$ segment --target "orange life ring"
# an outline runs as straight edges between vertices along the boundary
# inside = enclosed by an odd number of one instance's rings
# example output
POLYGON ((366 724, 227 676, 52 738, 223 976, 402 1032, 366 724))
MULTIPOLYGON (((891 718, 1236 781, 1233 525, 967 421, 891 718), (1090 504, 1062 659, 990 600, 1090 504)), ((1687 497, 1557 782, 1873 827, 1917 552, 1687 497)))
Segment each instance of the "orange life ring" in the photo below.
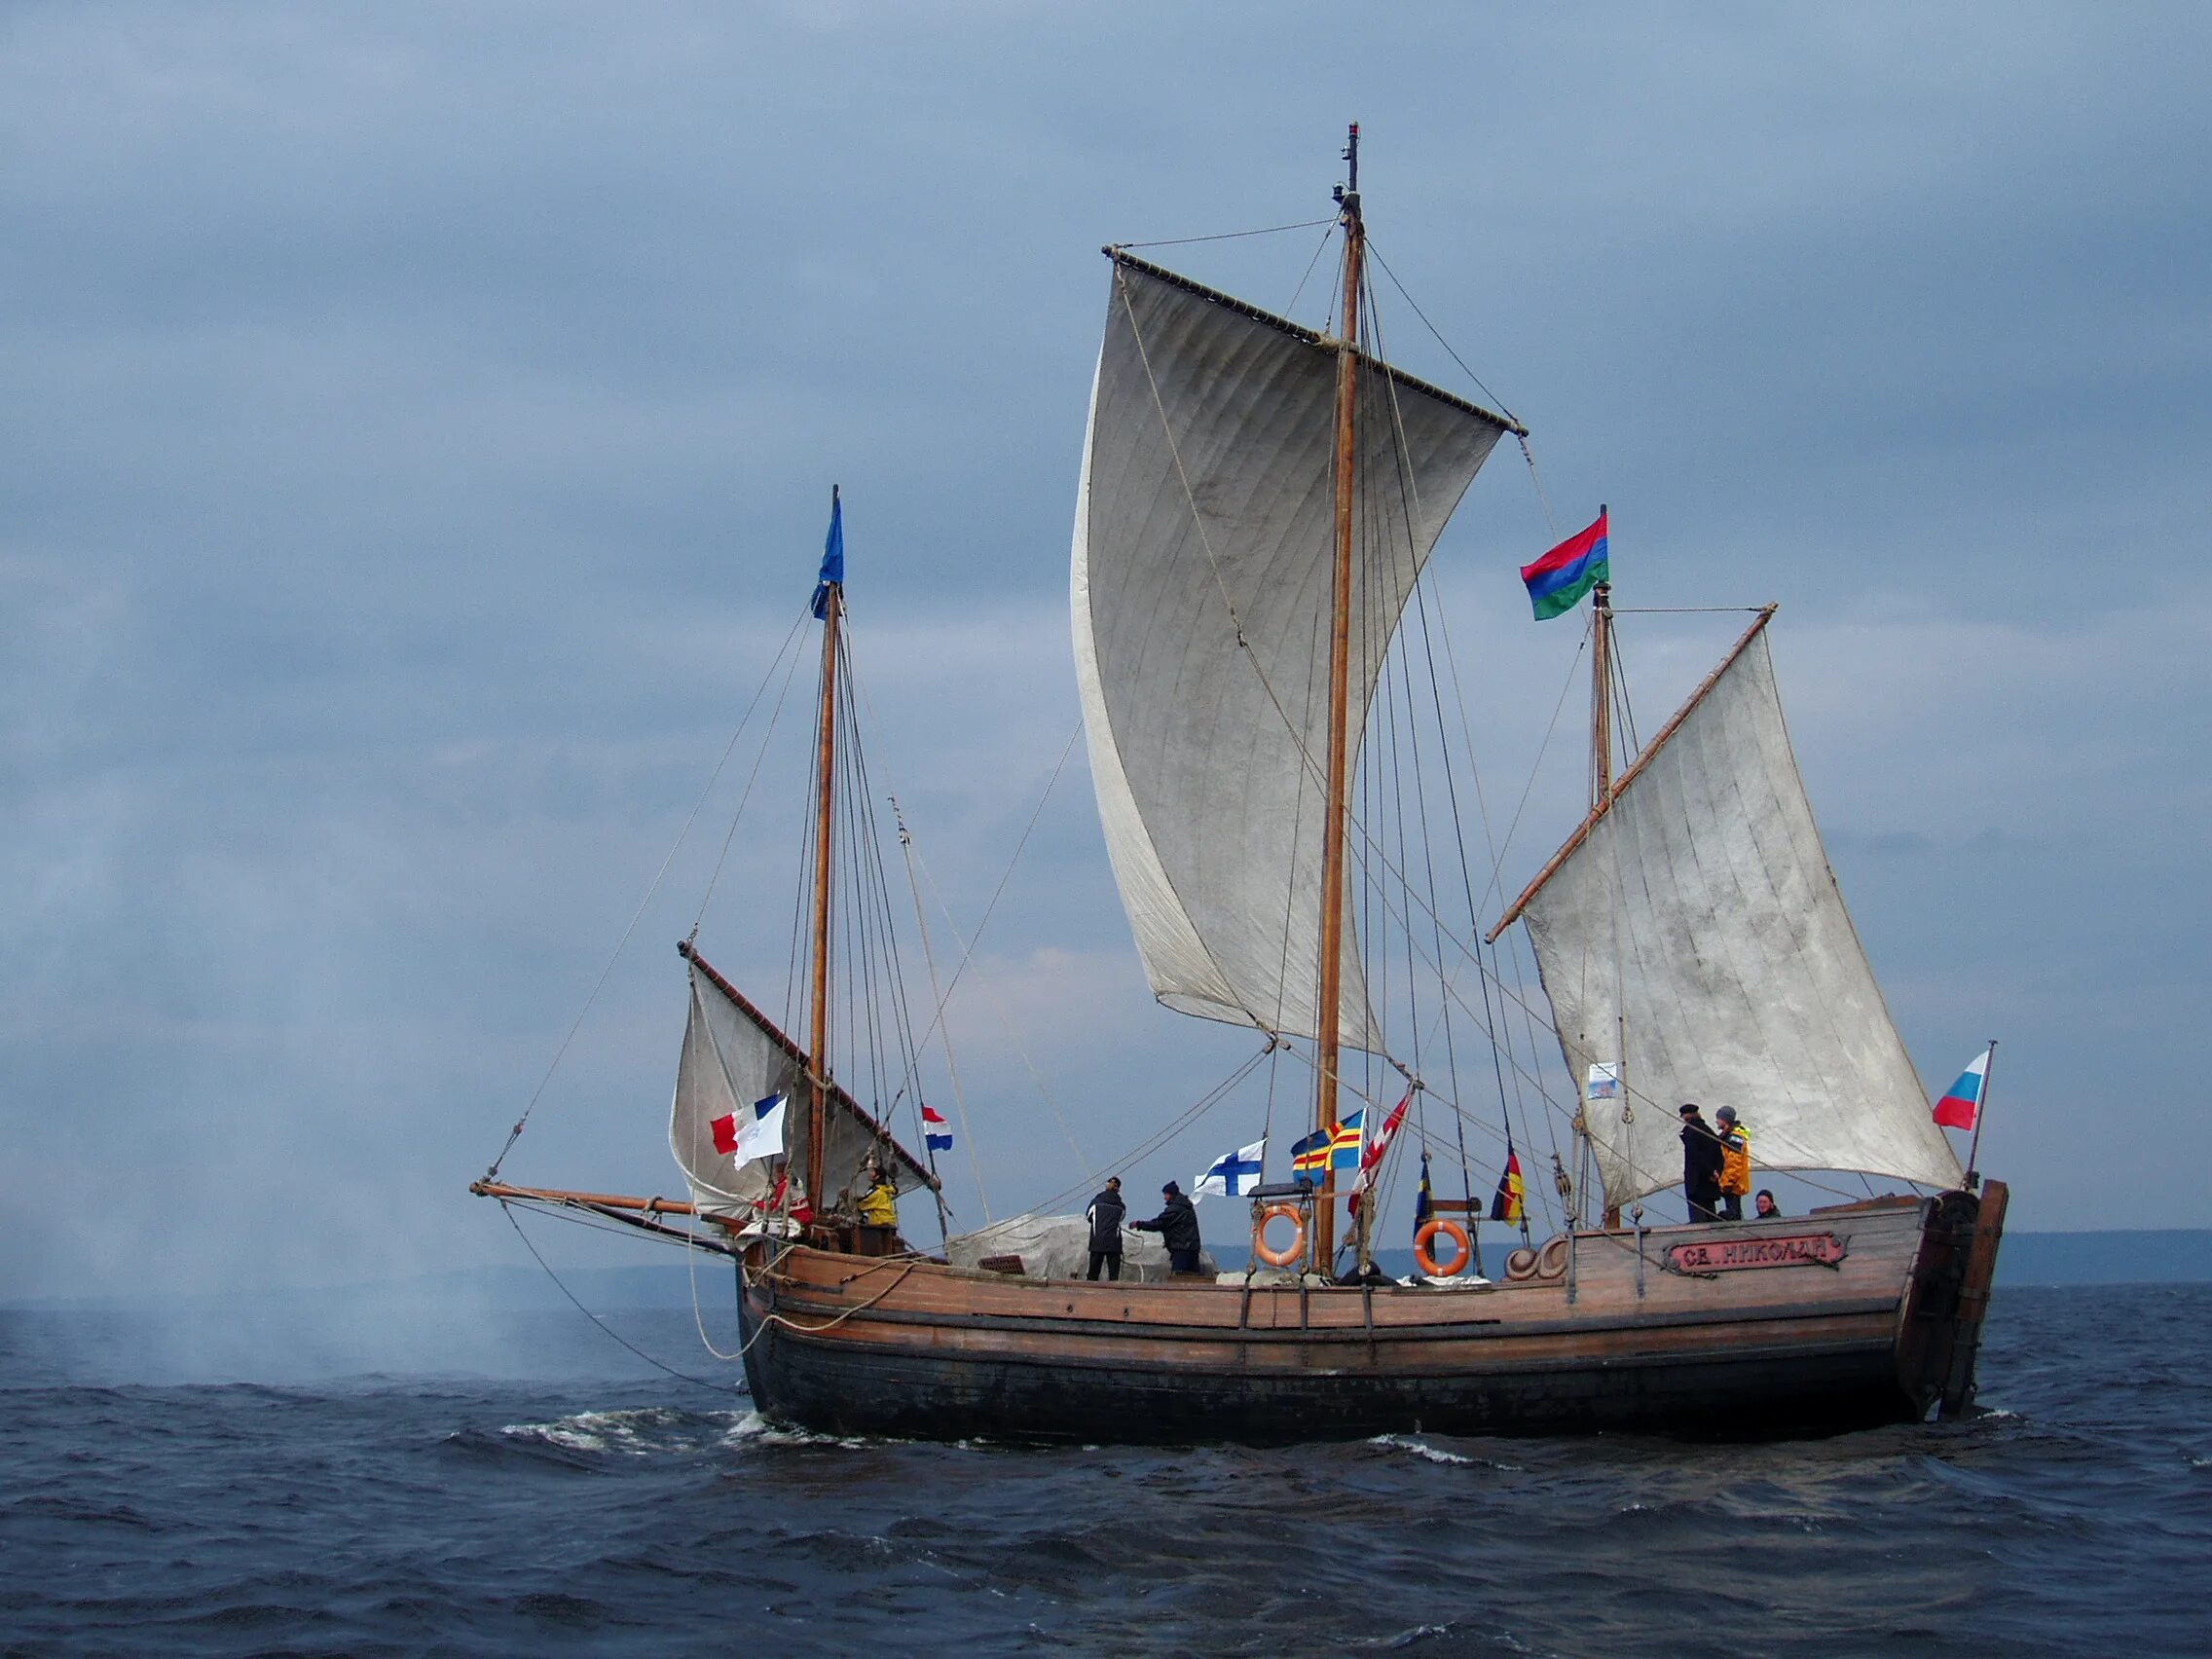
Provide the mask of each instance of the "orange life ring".
POLYGON ((1455 1221, 1436 1217, 1426 1222, 1417 1233, 1415 1243, 1416 1262, 1425 1275, 1432 1277, 1456 1277, 1466 1268, 1471 1259, 1471 1243, 1466 1230, 1455 1221), (1456 1251, 1448 1265, 1440 1265, 1429 1252, 1430 1241, 1440 1233, 1452 1238, 1456 1251))
POLYGON ((1260 1261, 1272 1267, 1285 1268, 1302 1259, 1306 1244, 1306 1222, 1299 1208, 1287 1203, 1274 1203, 1260 1211, 1253 1227, 1253 1252, 1260 1261), (1294 1229, 1290 1243, 1279 1251, 1267 1244, 1265 1234, 1268 1224, 1278 1217, 1288 1218, 1294 1229))

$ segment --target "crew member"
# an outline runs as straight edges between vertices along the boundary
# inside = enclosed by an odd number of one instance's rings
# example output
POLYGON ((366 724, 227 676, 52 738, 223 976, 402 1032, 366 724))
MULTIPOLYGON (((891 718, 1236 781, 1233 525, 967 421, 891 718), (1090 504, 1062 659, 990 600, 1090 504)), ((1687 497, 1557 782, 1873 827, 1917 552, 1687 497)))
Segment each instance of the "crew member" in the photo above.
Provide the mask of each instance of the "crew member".
POLYGON ((1200 1234, 1192 1200, 1181 1192, 1177 1183, 1170 1179, 1161 1189, 1164 1201, 1161 1214, 1150 1221, 1139 1221, 1128 1224, 1132 1230, 1159 1233, 1169 1254, 1171 1273, 1198 1272, 1200 1248, 1200 1234))
POLYGON ((802 1226, 812 1222, 813 1214, 803 1180, 792 1171, 787 1161, 778 1161, 777 1175, 770 1192, 763 1198, 753 1200, 758 1219, 764 1220, 786 1216, 792 1224, 802 1226))
POLYGON ((1684 1103, 1677 1109, 1681 1124, 1680 1137, 1684 1148, 1684 1187, 1690 1222, 1717 1220, 1715 1211, 1723 1163, 1723 1148, 1696 1103, 1684 1103))
POLYGON ((1724 1104, 1716 1109, 1714 1133, 1722 1149, 1722 1165, 1719 1184, 1720 1197, 1719 1219, 1731 1221, 1742 1221, 1742 1199, 1751 1193, 1751 1165, 1748 1132, 1739 1124, 1736 1108, 1724 1104))
POLYGON ((1771 1190, 1762 1189, 1755 1196, 1754 1208, 1755 1220, 1779 1219, 1782 1215, 1771 1190))
POLYGON ((860 1175, 864 1190, 858 1205, 862 1225, 897 1229, 897 1188, 886 1175, 874 1155, 869 1154, 864 1161, 860 1175))
POLYGON ((1122 1247, 1121 1232, 1127 1208, 1121 1195, 1121 1179, 1112 1175, 1085 1212, 1090 1225, 1088 1280, 1098 1280, 1103 1266, 1110 1281, 1118 1281, 1121 1272, 1122 1247))

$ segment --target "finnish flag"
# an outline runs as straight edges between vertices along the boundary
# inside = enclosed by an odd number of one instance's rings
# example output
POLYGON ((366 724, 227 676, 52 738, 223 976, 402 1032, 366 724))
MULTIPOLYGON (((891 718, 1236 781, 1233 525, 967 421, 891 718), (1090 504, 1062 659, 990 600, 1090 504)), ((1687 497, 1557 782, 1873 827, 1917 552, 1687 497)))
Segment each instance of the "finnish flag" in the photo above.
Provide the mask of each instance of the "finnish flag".
POLYGON ((1198 1198, 1206 1196, 1237 1197, 1248 1194, 1260 1181, 1265 1144, 1264 1138, 1217 1161, 1194 1184, 1193 1196, 1198 1198))

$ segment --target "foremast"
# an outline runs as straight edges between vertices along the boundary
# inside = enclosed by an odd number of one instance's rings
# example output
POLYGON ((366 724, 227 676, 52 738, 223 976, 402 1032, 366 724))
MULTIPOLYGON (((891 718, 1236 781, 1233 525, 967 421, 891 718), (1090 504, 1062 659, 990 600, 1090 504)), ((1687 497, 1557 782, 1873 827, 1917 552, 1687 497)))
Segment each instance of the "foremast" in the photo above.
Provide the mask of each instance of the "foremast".
MULTIPOLYGON (((1344 235, 1342 327, 1337 350, 1334 529, 1335 533, 1329 669, 1329 719, 1321 872, 1314 1128, 1329 1135, 1336 1129, 1340 1060, 1343 918, 1348 826, 1347 794, 1349 644, 1351 611, 1359 312, 1365 242, 1358 189, 1358 126, 1351 125, 1346 149, 1347 183, 1336 190, 1344 235)), ((1325 1273, 1334 1262, 1334 1167, 1326 1171, 1314 1228, 1314 1265, 1325 1273)))
POLYGON ((805 1130, 806 1161, 803 1175, 807 1195, 818 1204, 828 1199, 819 1180, 824 1161, 824 1141, 830 1069, 829 1035, 832 819, 834 792, 836 683, 842 591, 841 504, 837 486, 832 487, 832 530, 835 563, 827 558, 813 608, 824 625, 818 744, 815 858, 812 915, 809 1043, 807 1052, 808 1108, 805 1130))

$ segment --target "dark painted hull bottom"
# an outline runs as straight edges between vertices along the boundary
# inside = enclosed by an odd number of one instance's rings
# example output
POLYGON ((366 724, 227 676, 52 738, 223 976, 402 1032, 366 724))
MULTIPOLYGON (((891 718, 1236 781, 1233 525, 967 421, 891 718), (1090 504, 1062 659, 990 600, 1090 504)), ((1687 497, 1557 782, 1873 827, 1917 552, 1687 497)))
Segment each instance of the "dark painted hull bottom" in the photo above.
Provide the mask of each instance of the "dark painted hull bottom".
POLYGON ((1928 1408, 1899 1387, 1894 1352, 1886 1347, 1858 1356, 1744 1351, 1721 1360, 1568 1367, 1497 1376, 1408 1379, 1350 1374, 1290 1378, 1163 1378, 1032 1361, 940 1360, 821 1349, 798 1354, 789 1334, 775 1330, 748 1354, 749 1383, 766 1415, 822 1432, 1053 1444, 1287 1444, 1412 1431, 1470 1436, 1641 1431, 1686 1438, 1746 1440, 1825 1435, 1923 1419, 1928 1408))
POLYGON ((771 1400, 766 1414, 821 1431, 928 1440, 1003 1440, 1059 1445, 1180 1445, 1226 1440, 1243 1445, 1292 1445, 1309 1440, 1364 1440, 1380 1433, 1452 1433, 1456 1436, 1532 1436, 1608 1431, 1726 1440, 1802 1438, 1920 1420, 1928 1409, 1899 1390, 1887 1350, 1845 1372, 1831 1355, 1798 1360, 1764 1355, 1656 1372, 1573 1369, 1503 1378, 1258 1378, 1206 1383, 1106 1380, 1086 1369, 961 1361, 957 1377, 905 1359, 890 1375, 841 1352, 758 1377, 754 1400, 771 1400))

